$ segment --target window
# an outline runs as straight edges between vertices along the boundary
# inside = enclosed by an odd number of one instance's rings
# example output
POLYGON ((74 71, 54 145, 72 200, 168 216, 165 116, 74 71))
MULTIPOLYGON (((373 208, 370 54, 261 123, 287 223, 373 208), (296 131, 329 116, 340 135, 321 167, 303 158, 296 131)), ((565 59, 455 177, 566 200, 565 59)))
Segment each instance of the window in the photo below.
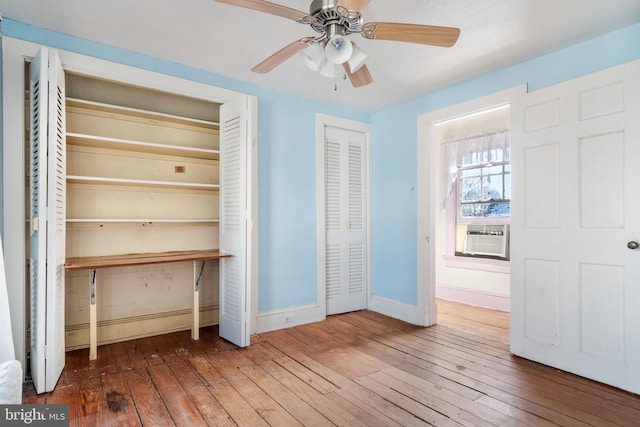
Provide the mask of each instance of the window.
POLYGON ((479 135, 446 142, 449 155, 450 179, 452 183, 450 196, 455 202, 455 256, 509 260, 508 227, 510 214, 511 180, 511 168, 509 154, 509 130, 502 131, 479 135))
POLYGON ((510 176, 509 147, 503 147, 475 153, 471 156, 471 164, 462 165, 458 167, 457 175, 458 189, 458 196, 457 211, 458 221, 499 217, 510 217, 510 176))

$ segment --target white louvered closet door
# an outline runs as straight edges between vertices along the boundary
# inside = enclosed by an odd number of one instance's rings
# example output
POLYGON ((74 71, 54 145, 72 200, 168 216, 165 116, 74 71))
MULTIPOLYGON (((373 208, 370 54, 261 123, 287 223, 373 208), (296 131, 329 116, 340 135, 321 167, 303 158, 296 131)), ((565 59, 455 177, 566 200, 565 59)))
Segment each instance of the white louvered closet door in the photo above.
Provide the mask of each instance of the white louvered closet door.
POLYGON ((251 298, 248 278, 251 277, 248 238, 251 232, 249 215, 251 202, 249 169, 252 135, 251 117, 256 114, 255 98, 243 97, 241 102, 227 102, 220 107, 220 186, 220 251, 233 256, 221 260, 220 280, 219 336, 241 347, 248 346, 250 342, 250 304, 251 298))
POLYGON ((31 317, 31 374, 38 393, 47 392, 54 389, 64 367, 65 351, 65 277, 64 273, 65 251, 65 204, 66 153, 65 148, 65 86, 64 73, 56 51, 42 48, 31 64, 30 72, 30 261, 31 317))
POLYGON ((341 313, 363 309, 367 307, 367 251, 366 232, 367 228, 366 213, 366 198, 365 135, 361 133, 337 128, 327 127, 325 131, 324 153, 325 161, 325 194, 326 266, 325 265, 327 315, 341 313))

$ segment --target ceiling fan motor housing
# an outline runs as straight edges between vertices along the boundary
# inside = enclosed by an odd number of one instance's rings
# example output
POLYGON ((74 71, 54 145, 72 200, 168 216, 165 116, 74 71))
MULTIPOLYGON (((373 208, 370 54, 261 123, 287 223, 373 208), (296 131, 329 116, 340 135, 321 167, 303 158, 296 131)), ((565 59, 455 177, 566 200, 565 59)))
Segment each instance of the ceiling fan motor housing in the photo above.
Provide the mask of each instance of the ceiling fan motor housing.
POLYGON ((354 32, 358 32, 362 23, 362 17, 359 11, 350 10, 344 7, 339 5, 337 0, 313 0, 310 6, 310 14, 314 19, 310 24, 314 30, 322 34, 327 34, 329 38, 335 34, 347 35, 354 32))
POLYGON ((337 0, 312 0, 310 7, 310 15, 314 16, 318 13, 323 11, 328 10, 334 9, 337 4, 337 0))

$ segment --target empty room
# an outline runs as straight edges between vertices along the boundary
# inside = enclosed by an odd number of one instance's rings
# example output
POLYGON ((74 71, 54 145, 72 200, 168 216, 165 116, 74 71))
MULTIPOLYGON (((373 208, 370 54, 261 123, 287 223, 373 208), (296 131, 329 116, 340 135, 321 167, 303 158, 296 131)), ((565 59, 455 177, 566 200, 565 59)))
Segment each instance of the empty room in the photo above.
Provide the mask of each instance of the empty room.
POLYGON ((0 425, 28 425, 450 426, 635 426, 640 416, 640 206, 632 202, 640 181, 640 9, 638 0, 488 1, 452 0, 140 0, 136 1, 0 0, 0 171, 0 425))

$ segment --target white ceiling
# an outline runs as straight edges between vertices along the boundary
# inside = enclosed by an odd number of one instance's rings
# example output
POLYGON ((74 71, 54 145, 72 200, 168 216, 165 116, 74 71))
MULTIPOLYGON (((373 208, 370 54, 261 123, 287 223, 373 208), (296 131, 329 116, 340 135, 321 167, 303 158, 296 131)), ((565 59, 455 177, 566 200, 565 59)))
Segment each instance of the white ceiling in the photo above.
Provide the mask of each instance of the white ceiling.
MULTIPOLYGON (((457 27, 461 29, 461 35, 455 47, 444 48, 398 42, 367 40, 356 34, 349 36, 371 55, 367 64, 375 80, 371 85, 356 89, 351 87, 348 81, 339 81, 335 92, 333 79, 326 79, 306 68, 296 55, 266 75, 251 73, 250 68, 284 46, 302 37, 316 35, 310 27, 280 17, 206 0, 0 0, 0 13, 5 17, 55 31, 180 63, 226 76, 287 92, 369 112, 378 111, 393 105, 472 78, 612 31, 640 21, 640 0, 373 0, 363 14, 365 22, 375 21, 400 22, 457 27)), ((272 0, 276 3, 307 12, 310 0, 272 0)))

